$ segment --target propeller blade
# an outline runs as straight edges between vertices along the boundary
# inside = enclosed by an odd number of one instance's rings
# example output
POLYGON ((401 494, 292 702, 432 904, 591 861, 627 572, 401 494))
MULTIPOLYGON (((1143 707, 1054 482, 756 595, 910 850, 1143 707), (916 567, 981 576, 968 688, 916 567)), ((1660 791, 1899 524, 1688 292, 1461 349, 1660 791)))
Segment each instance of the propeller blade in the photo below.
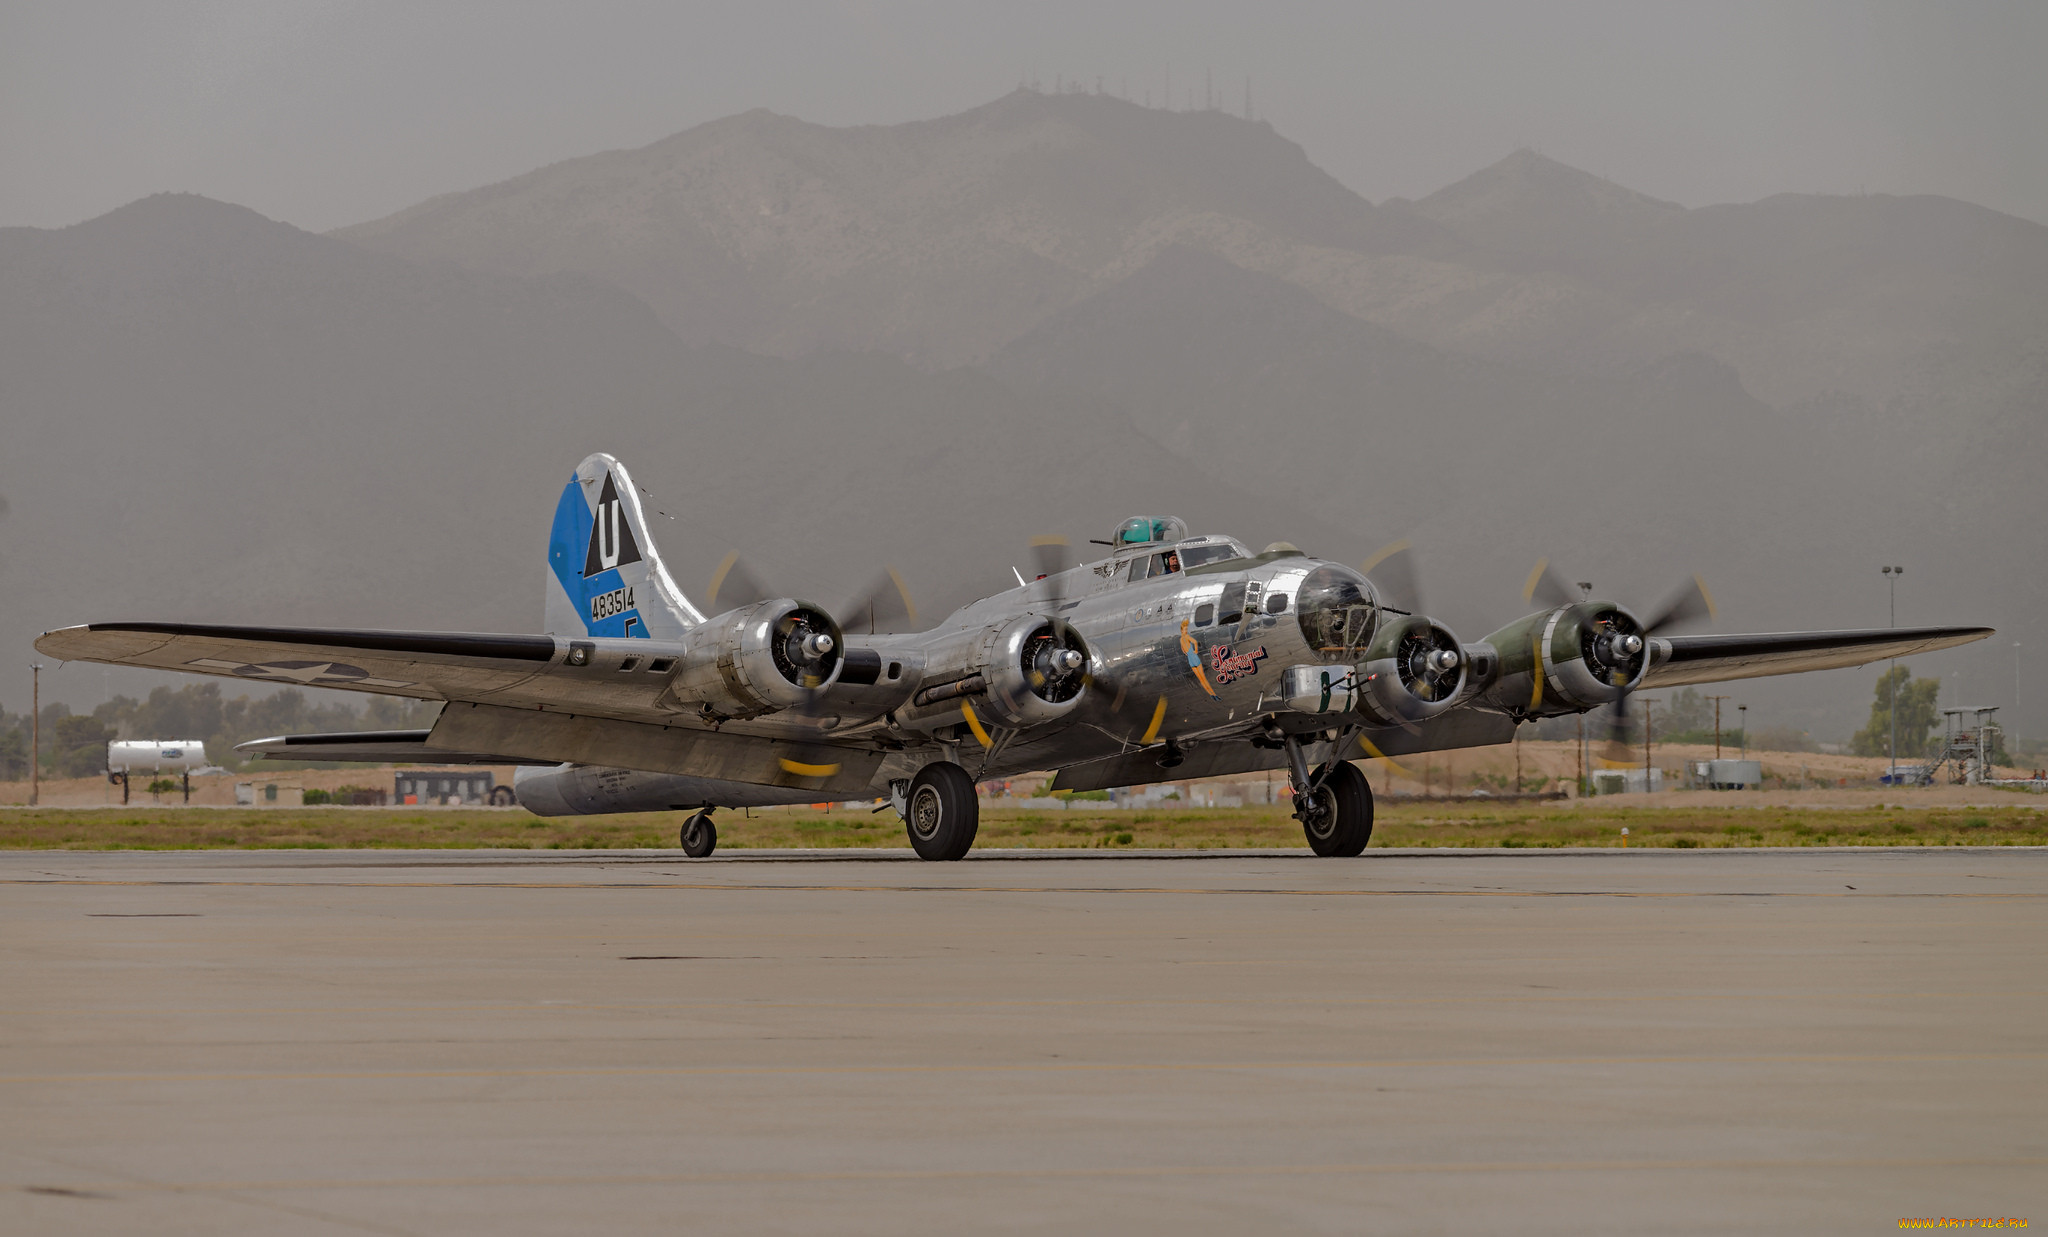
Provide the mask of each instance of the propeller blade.
POLYGON ((1632 764, 1633 753, 1630 744, 1630 718, 1628 701, 1633 692, 1623 692, 1608 710, 1607 735, 1601 758, 1611 764, 1632 764))
POLYGON ((737 551, 727 553, 714 572, 707 590, 706 610, 710 613, 720 613, 770 598, 774 596, 743 563, 737 551))
POLYGON ((1690 582, 1669 598, 1657 614, 1645 622, 1645 635, 1670 626, 1683 624, 1714 617, 1717 611, 1702 579, 1696 574, 1690 582))
POLYGON ((1524 600, 1546 608, 1554 608, 1572 604, 1578 599, 1552 569, 1548 557, 1538 561, 1526 581, 1522 593, 1524 600))
POLYGON ((835 614, 845 630, 855 630, 864 626, 869 633, 917 630, 917 610, 908 588, 901 576, 893 567, 885 567, 863 592, 835 614))
POLYGON ((1054 577, 1076 565, 1077 561, 1067 538, 1059 535, 1034 536, 1030 543, 1036 578, 1054 577))
POLYGON ((1361 567, 1361 572, 1372 581, 1385 604, 1393 609, 1412 614, 1425 613, 1414 552, 1409 541, 1401 540, 1384 547, 1361 567))

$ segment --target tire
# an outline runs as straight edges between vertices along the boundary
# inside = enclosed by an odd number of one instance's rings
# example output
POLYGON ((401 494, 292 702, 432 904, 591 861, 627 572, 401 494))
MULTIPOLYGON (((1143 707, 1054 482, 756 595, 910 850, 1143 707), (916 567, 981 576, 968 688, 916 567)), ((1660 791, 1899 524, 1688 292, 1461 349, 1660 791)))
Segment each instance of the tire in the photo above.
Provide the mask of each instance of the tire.
POLYGON ((513 806, 516 802, 516 796, 512 787, 501 785, 493 788, 489 797, 489 803, 494 806, 513 806))
POLYGON ((925 766, 912 781, 906 800, 906 830, 913 848, 921 859, 933 861, 957 861, 967 854, 977 834, 979 805, 973 782, 963 768, 951 762, 941 761, 925 766))
POLYGON ((1316 793, 1318 812, 1303 821, 1304 832, 1311 850, 1320 857, 1353 857, 1362 853, 1370 839, 1374 822, 1374 805, 1371 790, 1362 772, 1350 762, 1340 762, 1328 772, 1316 793))
POLYGON ((717 830, 708 813, 698 812, 690 816, 681 827, 679 841, 686 856, 693 858, 704 858, 710 856, 715 849, 717 841, 717 830))

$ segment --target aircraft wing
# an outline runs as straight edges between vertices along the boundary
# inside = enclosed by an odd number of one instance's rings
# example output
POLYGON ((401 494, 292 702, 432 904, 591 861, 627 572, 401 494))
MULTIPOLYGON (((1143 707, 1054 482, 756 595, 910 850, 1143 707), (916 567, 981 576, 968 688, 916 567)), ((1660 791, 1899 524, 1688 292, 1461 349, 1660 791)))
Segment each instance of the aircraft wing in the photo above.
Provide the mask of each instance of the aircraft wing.
POLYGON ((75 626, 46 633, 34 643, 39 652, 67 661, 89 661, 425 699, 503 699, 565 659, 568 643, 546 635, 504 635, 132 622, 75 626))
POLYGON ((1647 689, 1856 666, 1951 647, 1983 639, 1995 633, 1993 627, 1918 627, 1733 635, 1653 637, 1654 659, 1640 686, 1647 689))

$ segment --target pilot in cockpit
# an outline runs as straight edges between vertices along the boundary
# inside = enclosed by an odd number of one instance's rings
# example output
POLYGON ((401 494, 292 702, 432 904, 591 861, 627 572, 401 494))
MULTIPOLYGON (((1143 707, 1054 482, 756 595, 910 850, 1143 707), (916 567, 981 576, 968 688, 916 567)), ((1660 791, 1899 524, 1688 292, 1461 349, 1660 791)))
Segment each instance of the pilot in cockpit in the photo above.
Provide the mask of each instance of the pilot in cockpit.
POLYGON ((1168 574, 1179 572, 1182 568, 1178 551, 1169 550, 1162 556, 1164 572, 1168 574))

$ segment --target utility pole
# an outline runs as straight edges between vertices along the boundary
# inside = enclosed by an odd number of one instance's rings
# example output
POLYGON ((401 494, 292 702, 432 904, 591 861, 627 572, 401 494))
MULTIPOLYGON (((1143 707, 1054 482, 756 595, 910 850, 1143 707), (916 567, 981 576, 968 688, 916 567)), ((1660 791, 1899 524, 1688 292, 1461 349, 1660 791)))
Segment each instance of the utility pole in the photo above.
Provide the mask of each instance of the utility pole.
MULTIPOLYGON (((1890 663, 1891 684, 1889 709, 1890 721, 1890 733, 1888 767, 1884 781, 1888 784, 1895 784, 1897 779, 1896 741, 1897 735, 1896 701, 1898 684, 1895 675, 1898 664, 1894 657, 1890 663)), ((1896 582, 1903 573, 1903 566, 1886 566, 1881 569, 1886 577, 1889 590, 1890 626, 1896 629, 1896 582)))
POLYGON ((1738 709, 1741 727, 1740 731, 1741 739, 1740 755, 1746 759, 1747 747, 1746 705, 1740 705, 1738 709))
POLYGON ((1729 698, 1729 696, 1722 695, 1704 697, 1714 701, 1715 707, 1714 733, 1715 737, 1715 759, 1719 760, 1722 755, 1721 740, 1721 702, 1729 698))
POLYGON ((1577 784, 1577 794, 1583 798, 1587 789, 1585 777, 1586 758, 1585 743, 1584 714, 1580 712, 1577 716, 1577 741, 1575 745, 1578 763, 1577 784))
POLYGON ((40 725, 39 684, 40 664, 32 664, 32 740, 31 763, 31 794, 29 802, 32 807, 39 804, 39 753, 40 749, 39 734, 40 725))
POLYGON ((1522 794, 1523 786, 1521 755, 1521 732, 1519 723, 1516 728, 1514 743, 1515 777, 1515 794, 1522 794))
POLYGON ((1650 700, 1642 701, 1644 712, 1644 765, 1645 775, 1644 788, 1646 794, 1652 790, 1651 772, 1652 768, 1652 707, 1657 702, 1650 700))

